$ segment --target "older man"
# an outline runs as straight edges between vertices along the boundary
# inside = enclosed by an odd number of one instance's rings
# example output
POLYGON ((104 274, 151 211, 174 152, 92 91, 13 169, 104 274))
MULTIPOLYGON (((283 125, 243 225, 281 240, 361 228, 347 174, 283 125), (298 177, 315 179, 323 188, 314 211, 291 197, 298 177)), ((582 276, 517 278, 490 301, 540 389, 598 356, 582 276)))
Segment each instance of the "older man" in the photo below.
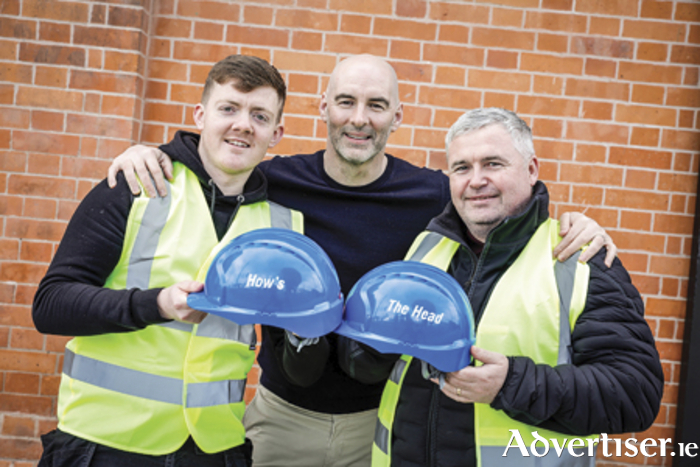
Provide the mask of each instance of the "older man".
MULTIPOLYGON (((443 376, 419 360, 404 356, 397 362, 384 392, 373 453, 373 466, 427 467, 432 466, 593 466, 595 440, 580 440, 585 452, 554 449, 555 442, 562 447, 572 438, 604 433, 641 431, 651 426, 659 409, 663 387, 663 373, 652 335, 643 315, 643 302, 619 259, 609 269, 604 263, 602 250, 586 264, 574 261, 563 263, 552 261, 552 251, 558 240, 558 223, 548 217, 548 190, 538 179, 539 166, 528 125, 509 110, 481 109, 467 112, 451 128, 446 138, 451 201, 442 214, 431 221, 409 251, 408 258, 443 268, 463 286, 475 313, 476 343, 471 350, 476 364, 443 376), (529 451, 537 436, 547 440, 551 448, 544 460, 529 451), (560 266, 569 272, 569 285, 556 279, 560 266)), ((375 367, 362 368, 363 356, 355 352, 355 372, 361 377, 365 371, 376 372, 375 367)), ((546 447, 539 443, 538 456, 546 447)))
MULTIPOLYGON (((259 165, 269 180, 268 192, 270 199, 304 212, 306 234, 322 246, 336 265, 344 295, 364 273, 377 266, 403 257, 417 234, 424 229, 430 219, 440 213, 449 199, 448 179, 442 173, 413 165, 385 153, 387 138, 402 122, 403 114, 395 71, 385 60, 369 55, 357 55, 341 61, 334 70, 319 105, 321 118, 327 125, 327 147, 313 154, 274 158, 259 165)), ((245 420, 248 436, 255 442, 254 459, 256 467, 275 466, 368 466, 378 406, 386 374, 382 369, 388 362, 377 362, 376 372, 383 377, 357 380, 341 370, 339 355, 357 347, 354 341, 332 334, 322 338, 317 345, 307 345, 297 352, 298 338, 279 329, 265 326, 259 360, 262 371, 261 384, 246 412, 245 420)), ((135 147, 116 160, 109 173, 113 175, 121 167, 126 168, 125 175, 135 183, 134 167, 147 186, 149 177, 144 167, 154 168, 156 181, 163 178, 157 169, 159 162, 167 167, 167 159, 147 148, 135 147)), ((592 220, 582 219, 569 229, 569 214, 564 214, 564 230, 571 233, 556 252, 568 255, 593 238, 596 250, 607 236, 592 220)))

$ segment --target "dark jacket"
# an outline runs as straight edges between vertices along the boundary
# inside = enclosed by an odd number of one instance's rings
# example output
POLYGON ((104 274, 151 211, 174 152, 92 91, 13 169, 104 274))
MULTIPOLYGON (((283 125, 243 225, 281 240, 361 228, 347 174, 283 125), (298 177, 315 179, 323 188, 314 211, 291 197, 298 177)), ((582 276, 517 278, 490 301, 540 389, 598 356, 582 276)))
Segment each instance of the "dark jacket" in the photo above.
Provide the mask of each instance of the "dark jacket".
MULTIPOLYGON (((601 250, 590 262, 590 280, 585 309, 577 321, 572 336, 573 365, 552 366, 535 364, 529 357, 509 357, 509 370, 503 386, 491 406, 522 422, 567 434, 584 435, 604 432, 610 434, 646 430, 653 422, 659 409, 663 388, 663 373, 651 331, 643 316, 643 302, 618 258, 610 269, 603 264, 605 252, 601 250)), ((443 395, 438 386, 422 377, 420 361, 414 360, 408 370, 399 399, 393 428, 392 451, 392 466, 475 466, 473 404, 461 404, 443 395)), ((539 225, 548 218, 548 194, 545 185, 539 181, 534 188, 533 197, 524 213, 505 220, 489 234, 479 256, 475 253, 465 227, 452 204, 427 227, 458 242, 462 245, 453 258, 448 272, 461 284, 469 297, 478 323, 491 293, 501 276, 516 259, 539 225)), ((357 356, 355 371, 362 373, 362 356, 357 356)))
MULTIPOLYGON (((116 188, 111 190, 104 180, 90 191, 74 213, 46 274, 40 283, 34 299, 33 316, 35 325, 40 332, 72 336, 80 336, 137 330, 152 324, 168 321, 160 316, 156 300, 161 288, 147 289, 112 290, 102 287, 118 263, 122 250, 128 217, 134 198, 121 174, 116 188)), ((183 163, 198 176, 219 238, 226 232, 240 204, 250 204, 265 200, 267 184, 265 177, 257 167, 251 174, 241 196, 225 196, 211 181, 202 164, 198 151, 199 134, 178 131, 171 142, 160 147, 174 160, 183 163)))

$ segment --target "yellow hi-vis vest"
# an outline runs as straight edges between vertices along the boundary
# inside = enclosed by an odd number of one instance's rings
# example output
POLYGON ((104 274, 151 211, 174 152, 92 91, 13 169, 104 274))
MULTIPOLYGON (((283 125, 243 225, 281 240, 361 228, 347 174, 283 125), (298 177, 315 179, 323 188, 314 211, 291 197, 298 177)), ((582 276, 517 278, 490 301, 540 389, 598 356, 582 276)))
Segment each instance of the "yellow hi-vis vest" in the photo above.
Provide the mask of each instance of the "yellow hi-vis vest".
MULTIPOLYGON (((588 265, 576 261, 578 254, 562 264, 552 259, 551 252, 560 239, 558 222, 550 219, 540 226, 516 260, 499 280, 492 292, 476 331, 476 346, 510 356, 528 356, 538 364, 556 365, 571 363, 570 346, 571 332, 585 306, 590 271, 588 265)), ((561 446, 575 438, 516 421, 486 404, 476 403, 474 424, 478 467, 552 467, 556 466, 587 467, 595 465, 595 435, 584 438, 584 448, 574 450, 575 456, 570 455, 567 445, 560 454, 556 452, 552 438, 561 446), (546 451, 541 441, 536 444, 536 456, 531 449, 535 433, 547 440, 550 448, 546 455, 538 457, 546 451), (518 446, 519 442, 527 448, 528 457, 523 456, 518 446), (512 438, 516 434, 512 430, 518 430, 521 439, 512 438), (593 455, 588 457, 588 444, 593 455), (509 445, 508 455, 503 455, 509 445)), ((394 417, 404 379, 412 357, 403 354, 392 370, 381 399, 372 453, 372 467, 387 467, 391 465, 391 446, 394 417)), ((423 232, 416 240, 405 258, 427 263, 446 270, 459 247, 458 243, 434 232, 423 232)))
MULTIPOLYGON (((215 453, 240 445, 246 439, 241 419, 245 408, 244 397, 247 375, 254 361, 255 334, 254 325, 241 325, 210 314, 198 325, 173 321, 135 331, 73 338, 66 346, 58 403, 58 428, 75 436, 125 451, 151 455, 162 455, 176 451, 190 435, 205 453, 215 453)), ((128 218, 122 256, 104 286, 113 289, 149 288, 167 287, 179 281, 197 278, 202 281, 212 260, 219 250, 237 236, 254 229, 271 227, 290 228, 302 233, 302 217, 300 213, 266 201, 241 206, 220 243, 197 177, 182 164, 175 163, 173 181, 165 198, 149 198, 143 195, 135 199, 128 218)))

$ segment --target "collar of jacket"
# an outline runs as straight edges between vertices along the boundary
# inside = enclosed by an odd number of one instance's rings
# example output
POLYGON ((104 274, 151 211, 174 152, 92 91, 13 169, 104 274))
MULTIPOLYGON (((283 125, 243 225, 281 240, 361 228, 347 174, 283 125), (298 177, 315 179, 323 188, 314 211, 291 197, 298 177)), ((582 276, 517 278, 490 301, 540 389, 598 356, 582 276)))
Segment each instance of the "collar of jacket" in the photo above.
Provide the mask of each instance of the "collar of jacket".
MULTIPOLYGON (((238 205, 240 195, 225 196, 216 185, 210 182, 211 178, 205 170, 198 152, 200 134, 179 130, 170 142, 159 147, 164 152, 174 161, 182 163, 197 175, 207 200, 208 205, 213 195, 217 203, 238 205)), ((243 198, 243 205, 253 204, 267 199, 267 179, 261 170, 257 166, 252 172, 244 187, 243 198)))
POLYGON ((469 297, 474 313, 475 321, 479 322, 491 291, 498 279, 517 258, 539 226, 549 218, 548 209, 549 199, 547 190, 544 184, 538 181, 533 188, 533 195, 526 208, 522 213, 505 219, 489 233, 485 244, 478 258, 466 242, 466 227, 450 202, 442 214, 432 220, 427 229, 441 234, 461 244, 457 254, 453 257, 449 272, 462 286, 469 297))
MULTIPOLYGON (((517 215, 506 218, 488 234, 485 247, 494 247, 500 244, 510 249, 522 242, 526 243, 541 224, 549 218, 549 199, 547 187, 541 181, 537 181, 533 189, 533 194, 524 211, 517 215)), ((467 247, 467 229, 456 210, 452 202, 450 201, 442 213, 430 221, 427 230, 439 233, 467 247)))

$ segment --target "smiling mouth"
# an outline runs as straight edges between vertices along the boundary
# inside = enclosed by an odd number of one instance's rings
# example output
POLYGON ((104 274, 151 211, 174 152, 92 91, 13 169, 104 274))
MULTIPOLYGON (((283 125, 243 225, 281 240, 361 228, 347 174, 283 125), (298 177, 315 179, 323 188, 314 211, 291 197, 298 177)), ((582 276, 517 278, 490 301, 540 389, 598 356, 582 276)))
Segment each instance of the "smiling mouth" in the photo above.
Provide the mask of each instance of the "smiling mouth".
POLYGON ((484 195, 480 196, 475 196, 467 197, 466 200, 470 202, 481 202, 497 198, 497 195, 484 195))
POLYGON ((243 141, 237 140, 230 140, 226 139, 225 142, 230 145, 241 148, 249 148, 251 145, 243 141))
POLYGON ((355 135, 347 133, 343 134, 348 138, 353 141, 362 142, 367 141, 371 139, 371 135, 355 135))

